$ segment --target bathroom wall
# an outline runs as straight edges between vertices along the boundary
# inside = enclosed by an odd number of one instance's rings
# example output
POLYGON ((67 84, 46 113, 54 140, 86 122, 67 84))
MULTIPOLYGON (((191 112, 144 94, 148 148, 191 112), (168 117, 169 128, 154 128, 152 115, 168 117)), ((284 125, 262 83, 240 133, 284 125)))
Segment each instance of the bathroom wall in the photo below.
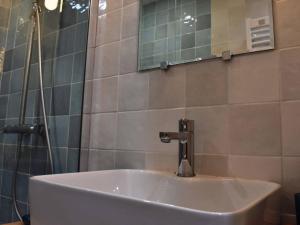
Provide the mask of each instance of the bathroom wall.
POLYGON ((8 27, 9 20, 10 16, 10 9, 11 5, 10 1, 6 0, 0 0, 0 73, 4 72, 3 71, 4 55, 4 50, 6 42, 8 27))
MULTIPOLYGON (((62 12, 58 10, 48 11, 42 7, 41 23, 42 29, 42 53, 46 108, 54 157, 55 173, 78 171, 81 125, 81 121, 84 75, 86 56, 86 50, 88 26, 88 16, 89 0, 78 1, 77 7, 73 7, 74 1, 65 1, 62 12)), ((12 7, 8 11, 10 16, 7 32, 8 36, 5 46, 6 50, 5 54, 4 73, 0 75, 0 129, 5 125, 17 125, 20 108, 20 100, 23 78, 25 55, 30 24, 30 16, 32 12, 32 0, 0 0, 0 25, 5 21, 2 12, 1 3, 12 7)), ((28 180, 30 176, 49 173, 49 161, 45 139, 35 135, 31 135, 24 138, 20 159, 20 166, 17 179, 17 199, 23 215, 28 212, 28 180)), ((17 140, 17 136, 13 134, 0 134, 0 224, 10 222, 17 219, 12 204, 11 182, 15 165, 17 140)), ((42 123, 42 114, 39 87, 37 56, 37 44, 36 36, 33 45, 33 55, 31 63, 29 88, 26 117, 26 123, 42 123)))
POLYGON ((129 168, 162 170, 176 172, 178 147, 176 142, 169 144, 161 144, 158 137, 159 131, 178 131, 177 121, 182 117, 195 120, 195 131, 196 171, 200 174, 241 177, 274 181, 283 185, 282 209, 282 224, 294 223, 293 194, 300 191, 300 103, 300 26, 298 18, 300 14, 300 0, 273 0, 275 24, 276 50, 266 52, 236 56, 229 62, 224 62, 219 59, 171 67, 168 72, 155 70, 137 73, 138 16, 139 4, 137 0, 100 0, 98 13, 96 0, 92 14, 94 24, 90 30, 90 39, 85 93, 82 141, 81 170, 95 170, 129 168))

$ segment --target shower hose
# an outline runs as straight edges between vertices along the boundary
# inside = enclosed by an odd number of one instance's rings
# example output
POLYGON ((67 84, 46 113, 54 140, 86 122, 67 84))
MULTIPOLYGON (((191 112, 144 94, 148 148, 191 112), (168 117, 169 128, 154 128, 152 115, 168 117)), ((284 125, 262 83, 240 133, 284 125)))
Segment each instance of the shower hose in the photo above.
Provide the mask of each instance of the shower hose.
MULTIPOLYGON (((53 174, 54 172, 54 168, 52 152, 50 140, 49 131, 46 113, 45 104, 43 84, 42 61, 42 52, 41 37, 40 14, 40 8, 37 2, 33 2, 33 12, 31 18, 31 29, 29 34, 27 51, 26 55, 26 59, 24 71, 24 78, 22 92, 20 109, 19 124, 22 127, 25 123, 26 107, 27 103, 28 87, 30 70, 30 66, 32 54, 32 46, 34 33, 36 28, 38 51, 38 62, 39 84, 41 101, 42 109, 42 115, 45 131, 45 135, 47 146, 49 160, 50 166, 50 173, 53 174)), ((21 154, 23 138, 24 134, 18 134, 16 156, 16 163, 13 177, 12 186, 12 193, 13 205, 17 216, 20 221, 23 221, 21 211, 18 205, 17 198, 17 175, 18 173, 21 154)))

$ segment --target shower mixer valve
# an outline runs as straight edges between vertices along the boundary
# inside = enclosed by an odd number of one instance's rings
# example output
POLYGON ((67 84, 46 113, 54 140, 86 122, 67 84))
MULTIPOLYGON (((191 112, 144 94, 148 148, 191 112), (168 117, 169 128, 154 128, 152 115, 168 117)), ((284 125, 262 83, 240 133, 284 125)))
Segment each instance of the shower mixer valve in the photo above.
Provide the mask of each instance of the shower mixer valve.
POLYGON ((23 126, 17 125, 9 125, 4 127, 0 129, 1 133, 14 134, 23 134, 27 135, 32 134, 38 134, 42 136, 43 136, 44 132, 45 132, 44 127, 44 125, 34 124, 28 124, 24 125, 21 125, 23 126))

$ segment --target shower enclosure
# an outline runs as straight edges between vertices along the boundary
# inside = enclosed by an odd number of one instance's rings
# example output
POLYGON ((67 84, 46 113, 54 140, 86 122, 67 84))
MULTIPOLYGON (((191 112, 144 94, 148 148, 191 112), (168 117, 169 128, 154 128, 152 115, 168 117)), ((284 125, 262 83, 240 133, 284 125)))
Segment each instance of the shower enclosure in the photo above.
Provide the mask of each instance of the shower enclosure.
MULTIPOLYGON (((52 150, 54 173, 73 172, 78 171, 79 163, 80 147, 81 122, 85 66, 89 16, 89 0, 61 0, 55 10, 51 11, 45 8, 43 1, 38 1, 40 7, 41 43, 41 59, 46 115, 49 127, 50 142, 52 150)), ((26 67, 27 54, 30 46, 33 9, 33 0, 0 0, 0 63, 2 54, 4 55, 3 66, 0 65, 0 130, 4 127, 9 127, 19 125, 23 84, 26 67)), ((16 200, 21 216, 29 214, 28 199, 28 180, 30 176, 51 173, 51 162, 45 132, 40 132, 32 134, 24 134, 20 148, 18 148, 19 134, 15 133, 6 133, 0 132, 0 224, 18 220, 18 216, 14 208, 14 177, 17 159, 19 159, 19 164, 16 176, 16 200)), ((32 42, 32 51, 30 59, 28 93, 24 124, 28 124, 43 128, 45 127, 39 79, 39 62, 38 33, 35 25, 32 42)))

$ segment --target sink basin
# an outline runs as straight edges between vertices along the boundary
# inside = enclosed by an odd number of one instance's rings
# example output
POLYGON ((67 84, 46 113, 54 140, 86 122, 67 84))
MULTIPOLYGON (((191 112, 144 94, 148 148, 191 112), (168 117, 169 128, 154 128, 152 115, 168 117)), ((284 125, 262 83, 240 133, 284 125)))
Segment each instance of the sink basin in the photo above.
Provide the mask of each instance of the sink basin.
POLYGON ((280 188, 278 184, 262 181, 228 178, 200 176, 189 178, 179 178, 173 174, 160 172, 133 170, 113 170, 109 171, 103 171, 43 176, 34 177, 30 179, 31 225, 38 225, 165 225, 261 225, 268 200, 280 188))

